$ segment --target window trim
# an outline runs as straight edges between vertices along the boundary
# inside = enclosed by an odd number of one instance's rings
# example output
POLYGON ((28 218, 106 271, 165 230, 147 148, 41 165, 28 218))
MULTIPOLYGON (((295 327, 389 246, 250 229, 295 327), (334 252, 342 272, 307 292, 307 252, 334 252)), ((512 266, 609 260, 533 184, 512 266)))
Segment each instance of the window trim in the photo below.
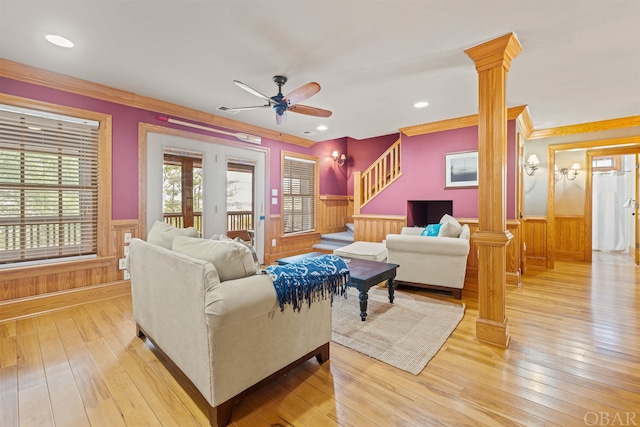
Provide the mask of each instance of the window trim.
POLYGON ((311 234, 318 232, 318 219, 319 197, 319 157, 289 151, 281 150, 280 179, 280 209, 281 219, 280 236, 284 238, 311 234), (284 167, 285 157, 296 158, 306 161, 312 161, 314 165, 315 184, 314 185, 314 213, 313 217, 314 225, 314 229, 302 231, 297 232, 285 233, 284 226, 285 226, 284 199, 284 195, 282 181, 284 177, 284 167))
MULTIPOLYGON (((98 157, 99 161, 98 176, 97 240, 96 256, 101 257, 111 256, 112 196, 112 116, 110 115, 82 109, 0 93, 0 104, 7 105, 50 113, 82 118, 99 122, 98 139, 98 157)), ((65 258, 51 260, 51 263, 60 264, 65 258)), ((22 262, 16 262, 12 267, 20 268, 22 262)), ((71 257, 69 262, 79 262, 71 257)), ((46 262, 42 265, 50 264, 46 262)))
POLYGON ((619 171, 621 170, 621 155, 599 155, 597 156, 593 156, 592 161, 592 171, 600 171, 607 172, 612 170, 619 171), (594 163, 598 160, 607 160, 611 159, 612 166, 595 166, 594 163))

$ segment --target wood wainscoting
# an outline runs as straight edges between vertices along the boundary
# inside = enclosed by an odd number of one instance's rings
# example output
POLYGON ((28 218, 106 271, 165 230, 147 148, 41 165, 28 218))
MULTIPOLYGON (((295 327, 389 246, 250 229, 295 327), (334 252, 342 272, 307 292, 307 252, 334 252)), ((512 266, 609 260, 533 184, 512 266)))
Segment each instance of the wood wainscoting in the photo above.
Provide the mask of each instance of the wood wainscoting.
POLYGON ((381 242, 386 239, 387 234, 400 234, 402 230, 407 224, 406 216, 390 215, 378 215, 356 214, 353 215, 354 225, 354 240, 358 241, 381 242))
POLYGON ((84 303, 127 294, 130 290, 130 282, 123 279, 124 272, 118 269, 118 258, 124 258, 124 233, 131 233, 133 238, 138 236, 138 219, 131 220, 115 220, 111 222, 108 249, 108 255, 95 258, 3 269, 0 281, 0 321, 9 319, 18 318, 84 303))
POLYGON ((272 214, 269 218, 268 226, 265 234, 268 236, 265 243, 265 248, 264 261, 265 265, 273 264, 276 259, 304 253, 311 251, 314 244, 320 243, 320 232, 313 232, 296 234, 284 236, 282 232, 283 228, 281 215, 277 214, 272 214), (276 245, 272 246, 271 241, 275 241, 276 245))
POLYGON ((105 283, 115 280, 116 264, 116 258, 112 256, 39 265, 3 269, 0 284, 0 301, 9 301, 38 296, 105 283))
POLYGON ((532 266, 543 267, 547 267, 547 221, 546 217, 540 216, 528 216, 522 220, 522 233, 523 241, 525 246, 526 262, 527 267, 532 266))
POLYGON ((349 213, 349 196, 321 195, 319 199, 317 217, 318 225, 315 229, 322 234, 340 232, 345 230, 345 225, 351 215, 349 213))
POLYGON ((563 259, 581 261, 586 261, 585 252, 586 248, 585 235, 585 219, 584 215, 577 215, 571 216, 555 215, 555 226, 554 257, 557 259, 563 259))
MULTIPOLYGON (((507 229, 513 236, 506 248, 506 284, 511 285, 520 286, 521 279, 520 262, 520 246, 522 243, 522 236, 521 225, 518 220, 511 219, 506 221, 507 229)), ((477 293, 478 261, 477 253, 478 249, 474 241, 473 235, 478 229, 478 219, 460 218, 456 219, 462 224, 467 224, 471 230, 470 251, 467 260, 467 269, 464 292, 468 292, 477 293)))

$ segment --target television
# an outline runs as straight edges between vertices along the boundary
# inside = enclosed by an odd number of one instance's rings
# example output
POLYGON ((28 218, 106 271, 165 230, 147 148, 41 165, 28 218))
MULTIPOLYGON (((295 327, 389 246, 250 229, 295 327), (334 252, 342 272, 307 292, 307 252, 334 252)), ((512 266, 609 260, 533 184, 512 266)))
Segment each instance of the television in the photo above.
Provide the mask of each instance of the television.
POLYGON ((448 214, 453 217, 452 200, 409 200, 407 203, 407 225, 410 227, 425 227, 430 224, 438 224, 443 215, 448 214))

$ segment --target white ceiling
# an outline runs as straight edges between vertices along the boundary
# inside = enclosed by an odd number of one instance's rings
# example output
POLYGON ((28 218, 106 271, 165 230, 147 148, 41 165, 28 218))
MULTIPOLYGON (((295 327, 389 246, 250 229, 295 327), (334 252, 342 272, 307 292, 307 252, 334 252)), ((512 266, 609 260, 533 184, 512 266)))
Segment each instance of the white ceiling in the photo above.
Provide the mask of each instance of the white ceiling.
POLYGON ((515 32, 524 49, 512 63, 507 86, 507 106, 528 105, 536 130, 640 114, 640 0, 455 0, 432 1, 284 0, 60 1, 0 0, 0 57, 95 82, 316 141, 348 136, 359 139, 393 133, 404 127, 477 113, 477 72, 463 50, 509 32, 515 32), (271 97, 278 91, 271 77, 279 73, 290 78, 282 93, 286 94, 309 81, 317 81, 323 89, 302 104, 332 110, 332 117, 324 119, 289 113, 286 125, 276 126, 274 113, 267 109, 244 111, 232 116, 216 110, 218 106, 236 107, 261 104, 260 100, 233 84, 235 78, 271 97), (76 44, 71 50, 49 44, 43 36, 51 33, 65 36, 76 44), (427 108, 415 109, 412 104, 422 100, 430 102, 427 108), (316 131, 318 124, 328 125, 328 131, 316 131), (300 134, 312 130, 313 137, 300 134))

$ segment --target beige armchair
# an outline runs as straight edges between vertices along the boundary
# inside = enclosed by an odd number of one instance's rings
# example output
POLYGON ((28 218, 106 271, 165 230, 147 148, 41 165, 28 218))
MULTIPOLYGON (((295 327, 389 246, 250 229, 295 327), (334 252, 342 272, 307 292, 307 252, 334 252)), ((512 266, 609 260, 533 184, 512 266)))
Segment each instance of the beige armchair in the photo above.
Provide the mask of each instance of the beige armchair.
POLYGON ((208 403, 211 426, 219 427, 229 424, 234 404, 249 392, 282 374, 293 367, 315 356, 320 363, 328 360, 331 335, 331 307, 329 298, 315 301, 310 306, 304 305, 298 313, 289 304, 281 311, 272 281, 267 274, 253 274, 245 277, 224 279, 224 277, 252 267, 250 259, 223 275, 213 263, 186 255, 191 243, 188 238, 176 237, 172 250, 137 239, 132 240, 128 257, 134 317, 139 338, 147 337, 153 342, 157 350, 165 355, 165 361, 178 372, 177 379, 186 388, 196 388, 208 403), (176 252, 177 245, 184 252, 176 252))
POLYGON ((425 228, 404 227, 400 234, 389 234, 386 238, 386 245, 388 253, 387 262, 399 264, 395 281, 396 285, 407 285, 426 288, 451 291, 455 298, 461 299, 466 272, 467 258, 470 247, 470 231, 468 226, 464 224, 458 237, 434 237, 420 236, 425 228))

